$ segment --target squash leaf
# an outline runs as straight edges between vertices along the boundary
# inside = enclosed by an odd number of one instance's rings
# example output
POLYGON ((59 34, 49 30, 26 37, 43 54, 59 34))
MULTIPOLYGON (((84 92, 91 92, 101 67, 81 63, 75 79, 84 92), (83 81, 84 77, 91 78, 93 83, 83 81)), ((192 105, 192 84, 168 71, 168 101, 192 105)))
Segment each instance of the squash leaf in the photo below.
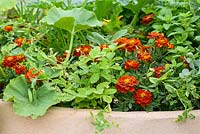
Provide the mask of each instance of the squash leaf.
POLYGON ((6 11, 12 8, 17 4, 18 0, 0 0, 0 11, 6 11))
POLYGON ((94 13, 88 10, 81 8, 74 8, 71 10, 63 10, 59 8, 54 7, 50 9, 47 16, 44 17, 41 21, 45 23, 45 22, 49 25, 53 25, 59 28, 69 31, 70 33, 75 32, 76 32, 90 28, 90 27, 101 26, 101 22, 97 20, 97 19, 94 13))
POLYGON ((58 103, 59 102, 58 99, 59 94, 51 87, 47 84, 45 84, 36 90, 36 99, 34 99, 31 101, 29 100, 29 96, 28 89, 30 92, 30 89, 23 75, 22 75, 10 81, 10 83, 9 83, 4 91, 4 100, 7 101, 13 100, 14 102, 13 104, 14 112, 16 112, 16 114, 26 117, 30 116, 34 119, 35 119, 39 116, 40 116, 44 115, 49 107, 58 103))

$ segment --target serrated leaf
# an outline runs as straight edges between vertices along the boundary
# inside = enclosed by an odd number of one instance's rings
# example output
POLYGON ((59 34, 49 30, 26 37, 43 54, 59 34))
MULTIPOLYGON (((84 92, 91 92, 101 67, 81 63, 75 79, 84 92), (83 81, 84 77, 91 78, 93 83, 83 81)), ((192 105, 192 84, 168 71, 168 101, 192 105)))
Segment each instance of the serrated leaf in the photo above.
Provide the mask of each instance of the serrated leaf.
POLYGON ((12 79, 8 85, 7 85, 5 90, 4 91, 4 98, 2 98, 6 101, 8 101, 12 99, 14 101, 13 104, 14 112, 16 112, 16 114, 27 117, 30 116, 34 119, 40 116, 44 115, 49 107, 58 103, 59 102, 58 99, 59 95, 52 87, 45 85, 36 90, 36 97, 34 97, 38 99, 33 99, 31 103, 29 100, 28 93, 28 89, 29 89, 28 85, 24 76, 17 76, 19 77, 12 79))

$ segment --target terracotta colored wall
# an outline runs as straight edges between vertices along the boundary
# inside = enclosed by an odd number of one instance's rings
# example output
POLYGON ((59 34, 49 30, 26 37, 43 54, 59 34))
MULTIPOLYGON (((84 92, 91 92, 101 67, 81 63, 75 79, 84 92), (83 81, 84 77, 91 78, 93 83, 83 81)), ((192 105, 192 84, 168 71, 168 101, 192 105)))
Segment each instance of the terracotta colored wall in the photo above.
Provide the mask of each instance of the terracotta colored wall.
MULTIPOLYGON (((12 112, 12 108, 11 104, 0 101, 0 134, 94 134, 94 129, 91 123, 90 114, 88 110, 76 110, 64 108, 51 108, 45 116, 35 120, 28 118, 19 117, 12 112)), ((195 120, 189 120, 185 123, 178 124, 174 122, 175 119, 180 112, 153 112, 149 113, 143 112, 128 112, 130 113, 113 112, 110 114, 108 114, 110 120, 115 122, 115 123, 119 124, 119 128, 114 127, 105 131, 103 134, 200 134, 200 110, 192 112, 197 116, 195 120)))

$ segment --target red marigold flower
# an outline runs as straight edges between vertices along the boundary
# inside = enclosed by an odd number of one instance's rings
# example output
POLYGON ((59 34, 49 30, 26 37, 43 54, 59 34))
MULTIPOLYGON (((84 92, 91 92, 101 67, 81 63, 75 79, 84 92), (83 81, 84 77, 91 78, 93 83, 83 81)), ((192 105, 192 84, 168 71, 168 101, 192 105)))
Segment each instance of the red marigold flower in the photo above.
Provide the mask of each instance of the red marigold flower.
POLYGON ((169 42, 167 38, 163 37, 160 37, 155 40, 155 45, 159 48, 164 47, 162 46, 167 46, 168 47, 169 42))
POLYGON ((101 50, 106 49, 104 48, 109 48, 108 44, 102 44, 99 46, 101 50))
POLYGON ((144 62, 151 62, 152 61, 152 57, 150 52, 146 49, 141 48, 141 49, 138 50, 137 55, 138 59, 139 59, 144 62))
POLYGON ((124 45, 120 48, 119 49, 123 50, 127 50, 129 52, 135 51, 137 49, 142 47, 142 44, 139 39, 131 38, 133 39, 124 38, 120 38, 116 40, 115 39, 114 43, 119 43, 117 45, 119 46, 124 45))
POLYGON ((24 40, 24 38, 19 37, 21 38, 16 38, 15 42, 19 48, 20 47, 21 47, 24 40))
POLYGON ((4 27, 4 31, 9 32, 13 30, 13 27, 9 25, 4 27))
POLYGON ((141 105, 142 107, 149 106, 150 102, 151 104, 152 98, 152 93, 150 91, 141 89, 138 89, 133 96, 134 100, 135 98, 135 103, 141 105))
POLYGON ((25 77, 27 80, 28 83, 30 83, 31 82, 31 79, 36 78, 38 76, 43 73, 42 71, 38 71, 38 73, 35 68, 31 68, 30 70, 27 71, 25 75, 25 77), (36 73, 37 72, 37 73, 36 73))
POLYGON ((114 43, 117 43, 118 47, 119 46, 123 45, 124 46, 118 49, 125 50, 126 49, 125 45, 126 46, 127 43, 128 45, 129 39, 127 38, 119 38, 115 40, 114 43))
POLYGON ((6 56, 3 60, 2 65, 5 67, 13 67, 19 63, 20 62, 24 61, 25 60, 25 56, 23 55, 17 55, 13 56, 6 56))
POLYGON ((124 94, 128 92, 128 91, 131 92, 132 92, 136 89, 132 86, 136 85, 140 84, 139 83, 137 79, 133 76, 126 75, 124 76, 123 76, 119 78, 118 78, 116 86, 115 86, 118 91, 124 94))
POLYGON ((82 55, 88 56, 90 51, 91 51, 92 47, 88 45, 83 45, 81 46, 77 46, 79 47, 75 48, 74 53, 73 55, 78 57, 82 55))
POLYGON ((128 52, 137 51, 135 50, 142 47, 142 44, 139 39, 131 38, 133 39, 129 39, 129 40, 125 47, 128 52))
POLYGON ((165 70, 165 66, 161 66, 153 68, 154 70, 154 75, 156 78, 160 78, 161 74, 161 72, 165 70))
POLYGON ((68 53, 69 52, 64 52, 62 56, 56 56, 57 62, 57 64, 61 64, 62 61, 67 57, 68 53))
POLYGON ((133 69, 134 70, 138 70, 138 69, 140 66, 139 62, 135 60, 127 60, 125 63, 125 70, 133 69))
POLYGON ((21 65, 17 65, 13 67, 13 70, 14 68, 17 75, 21 74, 25 74, 26 70, 26 67, 21 65))
POLYGON ((153 21, 153 18, 154 14, 149 14, 145 16, 144 16, 141 21, 141 22, 143 25, 148 24, 153 21))
POLYGON ((150 34, 149 32, 147 38, 153 39, 154 38, 160 37, 164 37, 164 34, 163 33, 155 32, 151 32, 150 34))

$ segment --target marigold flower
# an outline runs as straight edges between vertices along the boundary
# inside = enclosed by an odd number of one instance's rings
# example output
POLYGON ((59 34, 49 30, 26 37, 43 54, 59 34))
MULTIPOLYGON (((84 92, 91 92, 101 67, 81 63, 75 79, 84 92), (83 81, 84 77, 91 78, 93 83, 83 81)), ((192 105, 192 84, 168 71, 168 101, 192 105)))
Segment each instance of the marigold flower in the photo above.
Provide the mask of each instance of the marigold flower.
POLYGON ((26 70, 26 67, 22 65, 17 65, 13 67, 13 70, 14 68, 17 75, 21 74, 25 74, 26 70))
POLYGON ((15 42, 19 48, 20 47, 21 47, 23 43, 24 39, 25 38, 23 38, 19 37, 21 38, 16 38, 15 42))
POLYGON ((150 34, 149 32, 147 38, 153 39, 154 38, 160 37, 164 37, 164 34, 163 33, 155 32, 151 32, 150 34))
POLYGON ((104 48, 109 48, 108 44, 102 44, 99 46, 101 50, 106 49, 104 48))
POLYGON ((168 46, 169 41, 168 40, 168 39, 164 37, 160 37, 155 40, 155 45, 159 48, 163 47, 164 46, 168 46))
POLYGON ((124 46, 119 49, 124 50, 127 48, 125 47, 126 45, 129 41, 129 39, 127 38, 119 38, 115 40, 114 43, 117 43, 118 47, 119 46, 123 45, 124 46))
POLYGON ((144 25, 148 24, 153 21, 153 18, 154 14, 149 14, 145 16, 144 16, 141 21, 142 24, 144 25))
POLYGON ((139 62, 135 60, 127 60, 125 63, 125 70, 133 69, 134 70, 138 70, 138 69, 140 66, 139 62))
POLYGON ((13 67, 19 63, 20 62, 24 61, 25 60, 25 56, 23 55, 17 55, 13 56, 8 56, 4 57, 2 64, 4 67, 13 67))
POLYGON ((92 47, 88 45, 83 45, 81 46, 77 46, 79 47, 75 48, 74 53, 73 55, 78 57, 82 55, 88 56, 90 51, 91 51, 92 47))
POLYGON ((62 56, 56 56, 57 62, 57 64, 61 64, 62 61, 67 57, 68 53, 69 52, 64 52, 62 56))
POLYGON ((26 72, 25 77, 27 80, 28 83, 30 83, 31 82, 31 79, 35 78, 43 73, 43 71, 38 71, 38 73, 35 68, 32 68, 26 72), (36 73, 37 72, 37 73, 36 73))
POLYGON ((119 78, 118 78, 116 86, 115 86, 118 91, 124 94, 128 92, 128 91, 131 92, 132 92, 136 89, 132 86, 136 85, 140 84, 139 83, 137 79, 133 76, 126 75, 124 76, 123 76, 119 78))
POLYGON ((8 25, 4 27, 4 31, 9 32, 13 30, 13 27, 9 25, 8 25))
POLYGON ((133 39, 129 39, 129 40, 125 47, 128 52, 136 51, 137 48, 141 48, 142 46, 142 44, 139 39, 131 38, 133 39))
POLYGON ((138 50, 137 55, 138 59, 139 59, 144 62, 151 62, 152 61, 152 57, 150 52, 146 49, 141 48, 141 49, 138 50))
POLYGON ((165 66, 161 66, 153 68, 154 70, 154 75, 156 78, 160 78, 161 74, 161 72, 165 70, 165 66))
POLYGON ((124 46, 118 49, 124 50, 127 50, 129 52, 135 51, 137 49, 142 47, 142 44, 139 39, 131 38, 132 39, 124 38, 120 38, 116 40, 113 42, 118 44, 116 45, 120 46, 122 45, 124 46))
POLYGON ((150 91, 141 89, 138 89, 133 96, 134 100, 135 98, 135 103, 141 105, 142 107, 149 106, 150 102, 151 104, 152 98, 152 93, 150 91))

